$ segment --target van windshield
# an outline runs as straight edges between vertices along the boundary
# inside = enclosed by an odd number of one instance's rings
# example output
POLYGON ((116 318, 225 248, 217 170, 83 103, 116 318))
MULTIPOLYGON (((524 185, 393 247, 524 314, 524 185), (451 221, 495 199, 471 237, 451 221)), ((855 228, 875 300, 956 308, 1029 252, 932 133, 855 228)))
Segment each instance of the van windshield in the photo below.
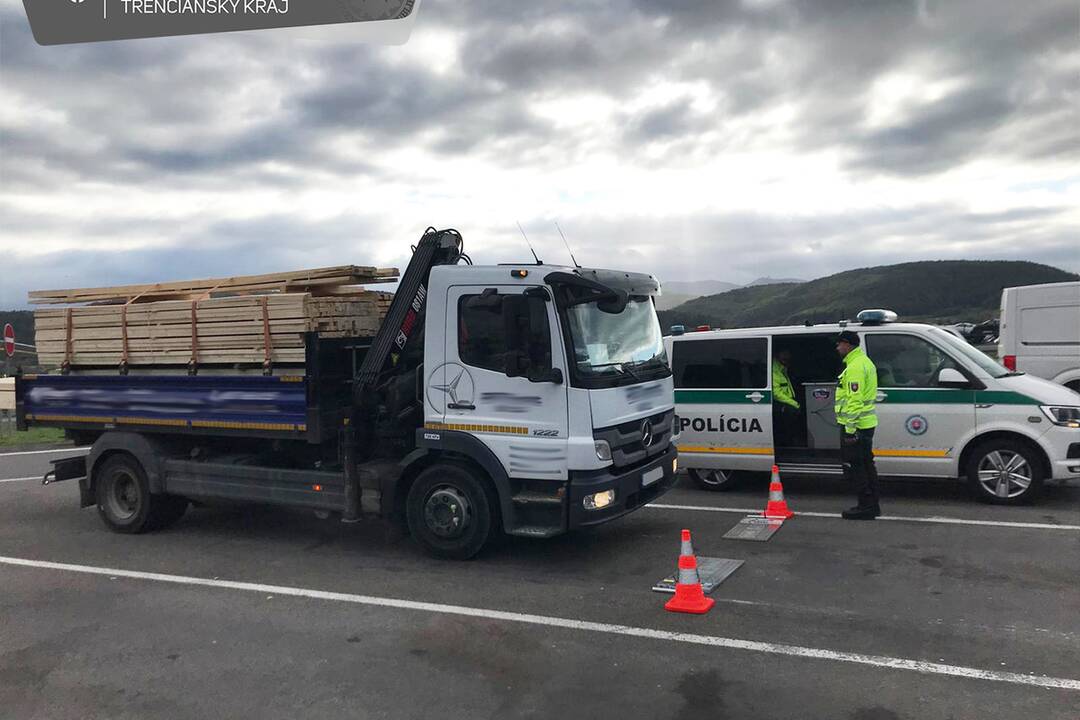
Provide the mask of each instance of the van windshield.
POLYGON ((935 327, 928 330, 938 342, 974 364, 994 378, 999 378, 1020 373, 1013 373, 981 351, 967 342, 944 330, 935 327))

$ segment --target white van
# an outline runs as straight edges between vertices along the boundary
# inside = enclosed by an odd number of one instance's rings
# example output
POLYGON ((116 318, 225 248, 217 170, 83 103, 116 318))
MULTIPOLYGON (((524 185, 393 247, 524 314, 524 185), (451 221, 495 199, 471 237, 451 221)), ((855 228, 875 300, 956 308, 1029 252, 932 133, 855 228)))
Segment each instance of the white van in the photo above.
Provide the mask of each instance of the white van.
POLYGON ((1006 288, 1002 291, 998 356, 1007 368, 1014 371, 1020 371, 1060 383, 1080 393, 1080 281, 1006 288))
POLYGON ((880 475, 937 478, 966 478, 979 500, 1012 505, 1035 499, 1044 480, 1080 479, 1080 394, 1046 380, 1010 371, 946 330, 931 325, 889 322, 896 315, 887 311, 863 311, 859 323, 696 331, 665 338, 674 378, 676 408, 682 431, 679 441, 680 461, 700 487, 717 490, 733 487, 747 472, 767 472, 775 461, 786 474, 821 476, 843 474, 839 458, 840 430, 835 421, 833 398, 842 363, 835 349, 835 338, 843 328, 856 332, 879 372, 878 423, 874 442, 877 467, 880 475), (771 365, 776 354, 787 349, 793 354, 789 374, 802 408, 800 418, 789 430, 774 432, 771 365))

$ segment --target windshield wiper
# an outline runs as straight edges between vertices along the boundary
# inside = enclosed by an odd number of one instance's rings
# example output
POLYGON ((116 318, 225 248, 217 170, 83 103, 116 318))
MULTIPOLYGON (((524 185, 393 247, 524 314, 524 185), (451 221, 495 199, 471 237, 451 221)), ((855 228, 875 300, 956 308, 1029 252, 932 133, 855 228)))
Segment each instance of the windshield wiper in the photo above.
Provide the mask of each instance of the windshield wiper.
POLYGON ((638 382, 641 379, 633 371, 626 362, 609 362, 611 363, 593 364, 589 364, 588 367, 593 370, 604 368, 612 368, 619 372, 627 374, 638 382))

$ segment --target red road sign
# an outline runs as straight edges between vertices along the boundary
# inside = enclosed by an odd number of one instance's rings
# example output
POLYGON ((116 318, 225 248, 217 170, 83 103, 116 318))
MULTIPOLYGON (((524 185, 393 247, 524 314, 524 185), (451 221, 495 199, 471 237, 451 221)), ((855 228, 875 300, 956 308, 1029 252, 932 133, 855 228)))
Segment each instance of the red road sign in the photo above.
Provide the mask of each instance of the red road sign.
POLYGON ((8 357, 13 356, 15 351, 15 335, 13 327, 9 322, 4 327, 3 333, 4 349, 8 357))

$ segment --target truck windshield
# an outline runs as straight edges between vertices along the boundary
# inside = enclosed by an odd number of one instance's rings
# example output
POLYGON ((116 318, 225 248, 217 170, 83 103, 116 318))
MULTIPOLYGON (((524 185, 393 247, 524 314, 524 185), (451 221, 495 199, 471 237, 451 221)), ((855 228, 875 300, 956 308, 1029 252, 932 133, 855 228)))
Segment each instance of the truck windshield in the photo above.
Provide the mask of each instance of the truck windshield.
POLYGON ((937 341, 974 364, 992 377, 997 378, 1005 377, 1014 374, 994 360, 967 342, 944 330, 935 327, 929 329, 937 341))
POLYGON ((623 377, 628 382, 666 377, 669 371, 659 323, 651 297, 635 296, 630 298, 622 312, 616 314, 602 311, 596 301, 576 304, 565 309, 573 348, 575 368, 582 379, 610 378, 620 380, 612 384, 623 384, 623 377))

